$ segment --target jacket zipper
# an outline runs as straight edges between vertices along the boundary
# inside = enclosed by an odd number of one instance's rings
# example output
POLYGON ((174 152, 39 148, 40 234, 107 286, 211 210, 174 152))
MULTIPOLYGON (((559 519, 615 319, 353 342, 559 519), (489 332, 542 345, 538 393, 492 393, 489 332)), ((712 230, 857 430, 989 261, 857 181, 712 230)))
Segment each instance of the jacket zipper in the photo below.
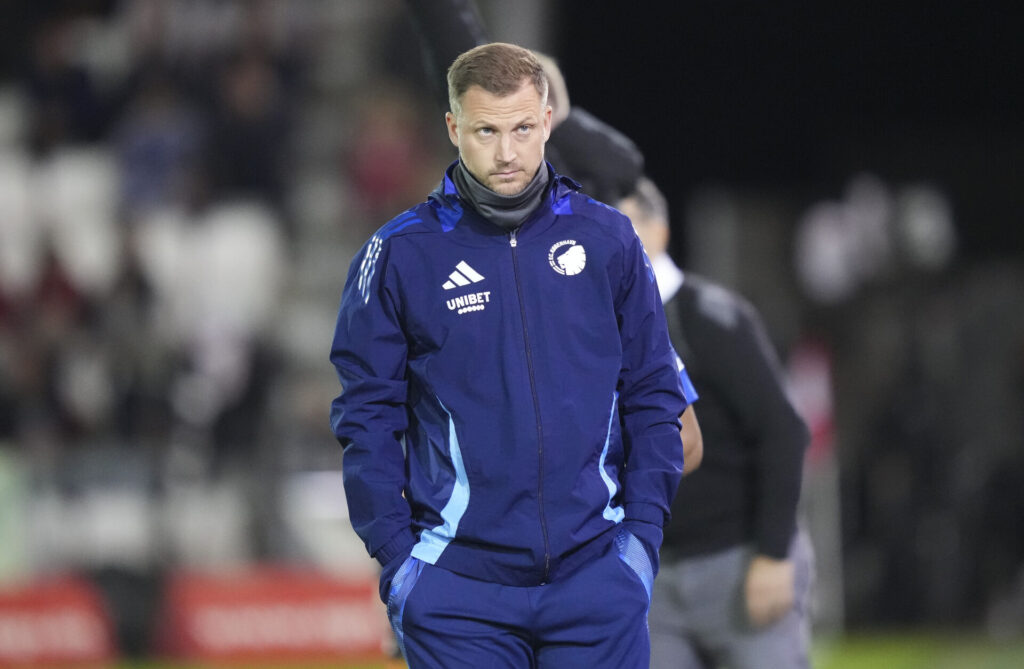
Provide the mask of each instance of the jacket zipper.
POLYGON ((538 449, 538 494, 539 514, 544 544, 544 568, 543 583, 547 583, 549 577, 550 563, 550 549, 544 508, 543 481, 544 477, 543 456, 543 436, 539 400, 536 390, 536 384, 534 366, 528 332, 525 306, 519 276, 519 270, 516 250, 517 246, 516 230, 512 230, 509 234, 509 239, 512 252, 513 269, 522 322, 524 343, 532 398, 535 411, 537 429, 538 449))

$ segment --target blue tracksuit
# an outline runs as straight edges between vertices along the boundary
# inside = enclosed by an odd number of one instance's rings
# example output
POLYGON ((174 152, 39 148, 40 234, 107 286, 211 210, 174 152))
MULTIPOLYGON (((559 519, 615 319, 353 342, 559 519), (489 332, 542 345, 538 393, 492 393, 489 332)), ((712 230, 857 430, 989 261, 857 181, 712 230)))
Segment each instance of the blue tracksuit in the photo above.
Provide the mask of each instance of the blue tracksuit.
POLYGON ((657 543, 684 466, 677 419, 687 405, 652 270, 627 217, 579 193, 574 182, 553 173, 543 203, 518 230, 509 233, 486 220, 460 198, 449 171, 428 200, 404 212, 376 232, 353 260, 343 295, 331 355, 344 391, 332 403, 331 425, 344 450, 343 470, 351 521, 372 555, 385 565, 408 554, 461 576, 507 586, 536 586, 557 581, 608 548, 616 534, 610 530, 625 519, 657 528, 657 543))

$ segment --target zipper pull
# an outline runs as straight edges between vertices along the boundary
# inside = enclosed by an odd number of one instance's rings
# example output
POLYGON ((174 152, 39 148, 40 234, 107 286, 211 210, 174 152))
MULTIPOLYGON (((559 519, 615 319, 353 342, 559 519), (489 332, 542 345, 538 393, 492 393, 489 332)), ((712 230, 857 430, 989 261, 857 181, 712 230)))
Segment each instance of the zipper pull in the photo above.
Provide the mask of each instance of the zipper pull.
POLYGON ((510 238, 510 245, 512 248, 516 248, 517 244, 516 234, 516 230, 512 230, 509 234, 510 238))

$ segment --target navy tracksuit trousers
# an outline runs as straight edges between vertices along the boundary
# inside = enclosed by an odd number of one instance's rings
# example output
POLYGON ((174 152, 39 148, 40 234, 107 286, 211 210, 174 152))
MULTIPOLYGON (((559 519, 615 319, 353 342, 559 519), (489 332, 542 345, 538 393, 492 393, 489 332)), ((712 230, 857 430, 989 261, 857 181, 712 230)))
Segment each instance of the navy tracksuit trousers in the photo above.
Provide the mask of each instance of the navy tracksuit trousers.
POLYGON ((650 559, 638 539, 622 528, 604 552, 567 577, 544 585, 525 587, 508 586, 468 578, 410 557, 395 575, 388 603, 388 615, 409 669, 452 669, 463 667, 478 669, 603 669, 648 669, 650 646, 647 618, 653 575, 650 559))

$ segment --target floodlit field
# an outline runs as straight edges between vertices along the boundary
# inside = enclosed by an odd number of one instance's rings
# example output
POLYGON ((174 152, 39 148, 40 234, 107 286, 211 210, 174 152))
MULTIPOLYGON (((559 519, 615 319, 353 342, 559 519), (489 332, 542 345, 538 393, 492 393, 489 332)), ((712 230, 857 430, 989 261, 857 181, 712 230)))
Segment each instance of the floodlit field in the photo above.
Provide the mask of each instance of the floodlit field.
MULTIPOLYGON (((989 641, 975 637, 963 637, 955 635, 906 635, 885 634, 873 636, 858 635, 833 643, 822 643, 815 648, 814 669, 1021 669, 1024 665, 1024 638, 1006 643, 989 641)), ((329 669, 390 669, 399 666, 381 663, 352 665, 260 665, 259 669, 329 669)), ((212 669, 208 666, 166 663, 125 663, 118 669, 212 669)))
POLYGON ((834 644, 821 644, 816 648, 814 669, 1019 669, 1024 667, 1024 638, 1006 642, 995 642, 976 637, 965 637, 954 634, 942 635, 908 635, 885 634, 874 636, 853 636, 834 644))

